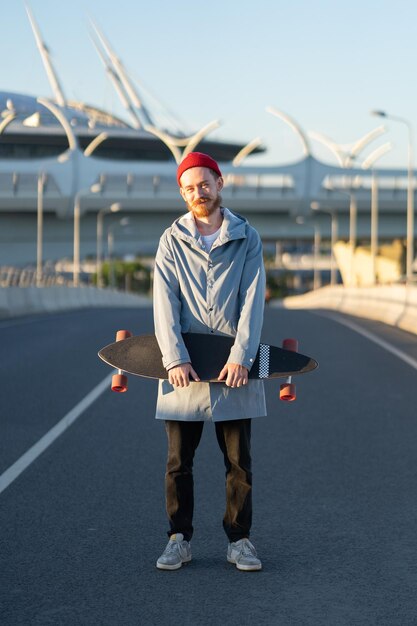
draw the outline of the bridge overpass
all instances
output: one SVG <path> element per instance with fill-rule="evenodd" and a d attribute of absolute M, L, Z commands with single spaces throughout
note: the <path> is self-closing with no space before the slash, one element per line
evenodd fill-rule
<path fill-rule="evenodd" d="M 115 238 L 119 254 L 154 253 L 161 231 L 183 210 L 175 179 L 176 165 L 189 150 L 208 151 L 220 164 L 225 176 L 224 204 L 248 217 L 266 242 L 285 241 L 291 243 L 312 238 L 313 223 L 320 228 L 324 238 L 330 238 L 330 221 L 328 215 L 310 210 L 312 202 L 323 211 L 332 211 L 338 219 L 339 237 L 346 239 L 355 231 L 359 239 L 369 240 L 372 177 L 376 176 L 374 192 L 378 186 L 379 237 L 387 242 L 406 236 L 407 170 L 375 168 L 375 162 L 391 145 L 380 146 L 357 167 L 359 156 L 367 146 L 385 131 L 384 127 L 375 128 L 347 149 L 315 133 L 308 133 L 327 145 L 342 166 L 336 168 L 314 158 L 309 137 L 296 121 L 274 107 L 267 107 L 268 112 L 290 126 L 300 140 L 304 157 L 298 162 L 269 167 L 256 165 L 256 155 L 266 150 L 260 139 L 244 144 L 210 139 L 207 135 L 220 124 L 214 120 L 188 137 L 180 124 L 166 125 L 171 116 L 165 111 L 163 122 L 128 72 L 107 38 L 93 22 L 95 47 L 117 94 L 121 99 L 130 123 L 94 106 L 68 99 L 34 15 L 27 7 L 28 17 L 53 95 L 53 100 L 0 90 L 0 265 L 33 265 L 37 256 L 37 215 L 44 214 L 42 234 L 44 259 L 53 261 L 73 255 L 73 223 L 75 205 L 81 209 L 81 258 L 96 253 L 96 221 L 98 212 L 116 202 L 121 202 L 121 214 L 131 218 L 130 233 L 122 232 Z M 302 224 L 294 222 L 297 216 L 305 219 Z M 244 160 L 250 154 L 253 165 Z"/>
<path fill-rule="evenodd" d="M 79 201 L 81 209 L 81 256 L 96 255 L 96 224 L 98 211 L 116 202 L 121 203 L 121 213 L 105 220 L 119 220 L 119 216 L 129 216 L 131 224 L 128 231 L 121 231 L 116 238 L 116 249 L 119 254 L 154 253 L 160 233 L 184 210 L 175 179 L 175 162 L 107 163 L 101 159 L 72 153 L 61 159 L 37 159 L 29 161 L 0 161 L 0 265 L 30 264 L 36 261 L 37 216 L 39 172 L 45 173 L 45 183 L 42 189 L 44 258 L 51 260 L 72 256 L 74 202 Z M 324 211 L 333 211 L 337 217 L 339 238 L 349 238 L 351 197 L 357 201 L 357 240 L 370 241 L 371 174 L 359 168 L 344 169 L 327 165 L 310 156 L 294 164 L 266 167 L 243 166 L 235 167 L 230 163 L 220 164 L 227 183 L 222 196 L 225 205 L 247 217 L 258 230 L 264 242 L 311 240 L 315 223 L 320 228 L 324 239 L 330 239 L 330 217 Z M 379 217 L 379 238 L 384 241 L 406 237 L 407 175 L 406 170 L 378 169 L 375 173 L 378 183 Z M 311 210 L 312 201 L 324 212 Z M 304 217 L 304 223 L 296 223 L 296 216 Z"/>

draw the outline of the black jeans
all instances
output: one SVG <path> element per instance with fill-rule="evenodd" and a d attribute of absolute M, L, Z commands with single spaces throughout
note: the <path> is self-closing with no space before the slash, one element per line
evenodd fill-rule
<path fill-rule="evenodd" d="M 237 541 L 242 538 L 249 537 L 252 520 L 252 481 L 250 448 L 251 434 L 251 419 L 242 419 L 214 423 L 217 440 L 224 457 L 226 472 L 226 509 L 223 521 L 223 527 L 230 541 Z M 205 422 L 165 421 L 168 440 L 168 455 L 165 479 L 166 495 L 166 508 L 170 526 L 169 536 L 175 533 L 182 533 L 189 542 L 193 533 L 194 488 L 193 473 L 193 463 L 195 452 L 199 444 Z"/>

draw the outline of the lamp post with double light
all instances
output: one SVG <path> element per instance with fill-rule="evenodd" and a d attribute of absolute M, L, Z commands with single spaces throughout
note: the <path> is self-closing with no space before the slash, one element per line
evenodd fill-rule
<path fill-rule="evenodd" d="M 43 263 L 43 206 L 44 192 L 47 176 L 43 171 L 38 174 L 37 185 L 37 254 L 36 277 L 36 286 L 40 287 L 42 283 Z"/>
<path fill-rule="evenodd" d="M 113 289 L 115 286 L 115 275 L 113 259 L 114 243 L 114 230 L 119 227 L 125 228 L 123 227 L 129 226 L 130 222 L 129 218 L 126 217 L 121 219 L 117 222 L 109 226 L 107 233 L 108 252 L 109 272 L 109 279 L 110 285 Z"/>
<path fill-rule="evenodd" d="M 97 215 L 97 243 L 96 266 L 97 282 L 97 286 L 101 288 L 103 286 L 102 267 L 102 254 L 103 232 L 103 227 L 104 215 L 117 212 L 121 210 L 121 203 L 114 203 L 107 207 L 100 210 Z"/>
<path fill-rule="evenodd" d="M 333 185 L 328 183 L 326 186 L 327 189 L 345 195 L 349 196 L 349 237 L 350 259 L 350 270 L 349 285 L 351 286 L 355 285 L 356 281 L 354 274 L 354 258 L 357 242 L 357 202 L 355 193 L 350 189 L 335 189 Z"/>
<path fill-rule="evenodd" d="M 320 273 L 318 265 L 319 260 L 319 256 L 321 244 L 321 231 L 319 226 L 316 222 L 309 223 L 307 219 L 302 216 L 297 216 L 295 219 L 296 223 L 301 226 L 304 225 L 310 226 L 314 230 L 313 251 L 313 289 L 316 290 L 321 286 Z"/>
<path fill-rule="evenodd" d="M 80 213 L 81 215 L 80 206 L 81 198 L 89 193 L 99 193 L 102 187 L 100 183 L 96 183 L 88 188 L 79 190 L 76 194 L 74 200 L 74 232 L 73 255 L 73 287 L 79 287 L 80 263 Z"/>
<path fill-rule="evenodd" d="M 332 209 L 326 207 L 322 207 L 319 202 L 312 201 L 310 206 L 313 211 L 328 214 L 331 218 L 331 246 L 330 269 L 330 283 L 333 287 L 337 282 L 337 270 L 335 257 L 334 252 L 334 248 L 337 241 L 338 235 L 338 220 L 336 212 Z"/>
<path fill-rule="evenodd" d="M 379 218 L 378 197 L 378 181 L 376 172 L 373 166 L 377 159 L 378 159 L 392 148 L 392 144 L 389 142 L 374 150 L 365 160 L 361 166 L 363 170 L 370 169 L 372 173 L 371 180 L 371 239 L 370 243 L 371 253 L 372 279 L 372 284 L 376 284 L 378 279 L 377 274 L 378 235 L 378 222 Z"/>
<path fill-rule="evenodd" d="M 414 250 L 414 182 L 413 159 L 413 147 L 412 128 L 410 122 L 404 118 L 392 115 L 380 110 L 374 110 L 371 114 L 404 124 L 407 128 L 408 134 L 408 140 L 407 193 L 407 216 L 406 239 L 406 278 L 407 282 L 411 281 L 413 272 Z"/>

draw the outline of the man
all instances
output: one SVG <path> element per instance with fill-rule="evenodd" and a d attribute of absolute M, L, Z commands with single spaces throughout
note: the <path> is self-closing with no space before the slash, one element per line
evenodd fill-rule
<path fill-rule="evenodd" d="M 250 449 L 251 418 L 266 415 L 263 381 L 247 379 L 258 349 L 263 319 L 265 278 L 260 237 L 244 218 L 222 207 L 220 194 L 224 183 L 218 164 L 208 155 L 194 151 L 179 164 L 177 175 L 181 195 L 187 205 L 188 213 L 177 220 L 162 235 L 156 257 L 154 277 L 154 313 L 155 331 L 169 379 L 159 382 L 156 418 L 165 420 L 168 443 L 168 455 L 166 473 L 166 507 L 170 525 L 168 545 L 157 562 L 157 568 L 172 570 L 191 560 L 190 542 L 193 532 L 193 457 L 200 440 L 205 421 L 213 421 L 219 446 L 224 456 L 226 471 L 226 509 L 223 526 L 229 540 L 227 560 L 243 571 L 260 570 L 262 565 L 249 538 L 252 518 L 252 482 Z M 220 384 L 200 382 L 198 373 L 194 369 L 181 335 L 188 332 L 234 336 L 235 340 L 227 362 L 219 373 Z"/>

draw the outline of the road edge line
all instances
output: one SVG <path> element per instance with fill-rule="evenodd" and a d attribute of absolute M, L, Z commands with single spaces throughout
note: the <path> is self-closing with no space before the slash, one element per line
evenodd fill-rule
<path fill-rule="evenodd" d="M 412 367 L 417 370 L 417 360 L 407 354 L 386 341 L 380 338 L 372 332 L 366 330 L 354 322 L 340 317 L 336 315 L 315 311 L 316 314 L 330 319 L 347 327 L 368 339 L 397 357 Z"/>

